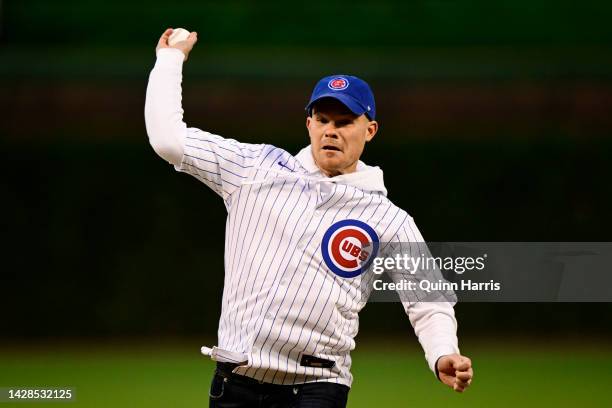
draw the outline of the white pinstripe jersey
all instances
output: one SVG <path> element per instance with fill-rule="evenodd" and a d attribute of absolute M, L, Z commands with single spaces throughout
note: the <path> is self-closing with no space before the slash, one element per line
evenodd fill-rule
<path fill-rule="evenodd" d="M 220 348 L 244 353 L 249 356 L 249 364 L 234 371 L 260 380 L 280 384 L 289 384 L 313 381 L 332 381 L 350 386 L 352 381 L 350 352 L 355 346 L 354 338 L 358 330 L 358 313 L 367 301 L 362 294 L 361 277 L 347 279 L 336 275 L 326 267 L 321 254 L 321 241 L 326 230 L 338 220 L 353 219 L 365 222 L 375 230 L 381 242 L 406 242 L 423 241 L 410 216 L 391 202 L 382 191 L 369 191 L 323 177 L 314 165 L 309 146 L 295 157 L 284 150 L 268 145 L 243 144 L 191 128 L 186 138 L 184 159 L 177 169 L 193 175 L 223 197 L 228 212 L 225 245 L 225 276 L 222 309 L 218 334 Z M 302 367 L 300 361 L 302 353 L 335 361 L 333 368 Z"/>

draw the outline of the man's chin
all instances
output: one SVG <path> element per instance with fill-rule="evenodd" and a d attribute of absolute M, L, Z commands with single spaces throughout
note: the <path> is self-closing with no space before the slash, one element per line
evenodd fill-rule
<path fill-rule="evenodd" d="M 329 175 L 337 175 L 342 173 L 342 169 L 344 168 L 341 161 L 339 160 L 333 160 L 325 159 L 318 163 L 321 170 Z"/>

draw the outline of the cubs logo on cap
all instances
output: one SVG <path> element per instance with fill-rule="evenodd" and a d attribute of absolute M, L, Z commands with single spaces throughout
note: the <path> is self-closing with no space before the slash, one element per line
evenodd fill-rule
<path fill-rule="evenodd" d="M 333 90 L 337 90 L 337 91 L 346 89 L 349 85 L 349 81 L 346 78 L 342 77 L 336 77 L 331 79 L 328 83 L 328 87 Z"/>
<path fill-rule="evenodd" d="M 352 278 L 358 276 L 367 270 L 376 256 L 379 246 L 379 240 L 378 236 L 372 227 L 362 221 L 351 219 L 347 219 L 335 223 L 326 230 L 321 245 L 322 255 L 326 265 L 335 274 L 345 278 Z"/>

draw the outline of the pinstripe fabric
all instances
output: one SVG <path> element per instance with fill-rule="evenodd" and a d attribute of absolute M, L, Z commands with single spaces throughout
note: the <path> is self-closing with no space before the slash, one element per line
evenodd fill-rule
<path fill-rule="evenodd" d="M 274 146 L 243 144 L 190 127 L 186 136 L 183 160 L 175 169 L 191 174 L 207 185 L 224 199 L 228 213 L 226 226 L 224 291 L 218 334 L 218 347 L 248 354 L 249 364 L 238 368 L 234 372 L 263 381 L 279 384 L 290 384 L 317 381 L 336 382 L 350 386 L 352 381 L 350 352 L 355 346 L 354 338 L 358 330 L 358 313 L 365 305 L 368 296 L 362 293 L 361 276 L 349 279 L 339 277 L 327 268 L 322 258 L 320 245 L 325 232 L 334 222 L 349 218 L 363 221 L 374 229 L 382 242 L 396 240 L 399 234 L 417 230 L 408 214 L 391 203 L 382 192 L 365 190 L 348 184 L 331 182 L 323 176 L 314 177 L 310 163 Z M 330 369 L 300 366 L 299 362 L 302 353 L 336 361 L 336 365 Z M 409 234 L 401 239 L 418 238 Z"/>

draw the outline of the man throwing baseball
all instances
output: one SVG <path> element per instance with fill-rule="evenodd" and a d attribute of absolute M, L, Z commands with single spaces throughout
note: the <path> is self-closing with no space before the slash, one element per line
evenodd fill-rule
<path fill-rule="evenodd" d="M 321 79 L 316 85 L 308 104 L 306 124 L 311 143 L 295 155 L 269 144 L 245 144 L 187 126 L 183 121 L 181 98 L 182 67 L 197 40 L 197 33 L 172 46 L 167 45 L 172 28 L 163 33 L 156 48 L 157 60 L 149 79 L 145 110 L 146 125 L 150 143 L 157 154 L 174 166 L 176 170 L 190 174 L 209 187 L 223 199 L 227 212 L 225 243 L 225 277 L 217 346 L 205 350 L 217 363 L 210 391 L 210 407 L 345 407 L 352 380 L 350 351 L 355 348 L 359 312 L 368 301 L 366 265 L 385 243 L 423 244 L 424 240 L 410 216 L 387 199 L 381 168 L 368 166 L 359 160 L 366 144 L 374 138 L 378 130 L 374 97 L 367 83 L 355 76 L 335 75 Z M 419 339 L 430 367 L 442 382 L 462 393 L 471 383 L 473 373 L 470 359 L 459 354 L 453 302 L 404 301 L 401 302 Z"/>

